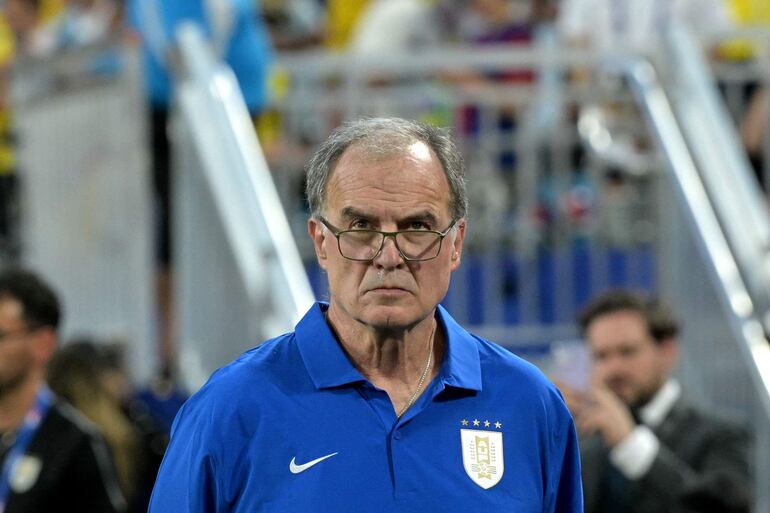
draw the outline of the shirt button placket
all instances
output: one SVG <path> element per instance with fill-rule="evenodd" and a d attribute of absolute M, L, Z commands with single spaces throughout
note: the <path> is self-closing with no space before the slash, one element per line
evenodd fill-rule
<path fill-rule="evenodd" d="M 408 478 L 408 471 L 405 467 L 407 459 L 405 452 L 406 450 L 406 444 L 403 431 L 399 426 L 393 430 L 391 437 L 391 446 L 393 470 L 394 496 L 397 499 L 403 499 L 408 495 L 407 491 L 409 487 Z"/>

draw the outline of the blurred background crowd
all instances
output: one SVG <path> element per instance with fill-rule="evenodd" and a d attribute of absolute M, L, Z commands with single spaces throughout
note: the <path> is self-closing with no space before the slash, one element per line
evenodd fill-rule
<path fill-rule="evenodd" d="M 576 339 L 575 315 L 593 295 L 621 286 L 665 296 L 704 330 L 687 330 L 689 336 L 709 343 L 685 351 L 683 376 L 699 376 L 702 399 L 722 404 L 730 414 L 752 418 L 753 393 L 719 380 L 736 371 L 717 351 L 729 351 L 707 322 L 720 294 L 683 281 L 691 269 L 680 214 L 672 213 L 672 185 L 660 185 L 669 163 L 654 132 L 634 95 L 632 81 L 617 70 L 643 60 L 653 62 L 666 88 L 682 83 L 669 29 L 681 25 L 694 37 L 715 95 L 745 165 L 745 180 L 765 202 L 770 183 L 770 2 L 763 0 L 259 0 L 0 0 L 0 266 L 27 265 L 41 272 L 61 292 L 65 309 L 64 341 L 48 367 L 48 384 L 98 426 L 111 450 L 121 487 L 134 511 L 144 511 L 176 410 L 209 372 L 270 333 L 271 320 L 256 312 L 272 299 L 233 306 L 249 289 L 233 294 L 230 280 L 216 276 L 215 266 L 239 268 L 238 250 L 203 262 L 190 257 L 196 247 L 237 246 L 227 222 L 189 226 L 182 221 L 206 212 L 227 219 L 227 207 L 189 191 L 218 187 L 180 178 L 191 158 L 217 176 L 231 171 L 215 158 L 226 144 L 215 137 L 221 119 L 196 112 L 183 84 L 202 73 L 178 34 L 186 21 L 200 27 L 214 60 L 230 66 L 284 212 L 268 213 L 286 221 L 314 298 L 325 298 L 325 283 L 304 232 L 307 210 L 303 194 L 303 166 L 309 151 L 343 120 L 363 115 L 397 115 L 451 127 L 466 157 L 471 204 L 469 251 L 444 303 L 457 319 L 548 369 L 562 342 Z M 222 341 L 233 335 L 226 329 L 243 324 L 242 339 Z M 222 315 L 203 330 L 196 328 L 213 311 Z M 676 269 L 661 251 L 680 255 Z M 199 271 L 211 276 L 204 290 L 191 288 L 205 280 Z"/>

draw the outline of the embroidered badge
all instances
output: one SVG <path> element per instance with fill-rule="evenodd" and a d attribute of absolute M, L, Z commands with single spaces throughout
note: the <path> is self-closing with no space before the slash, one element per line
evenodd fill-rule
<path fill-rule="evenodd" d="M 18 459 L 11 472 L 10 481 L 10 488 L 17 494 L 25 493 L 31 489 L 37 481 L 42 467 L 42 461 L 37 457 L 25 455 Z"/>
<path fill-rule="evenodd" d="M 461 438 L 463 465 L 466 473 L 474 483 L 484 489 L 488 489 L 500 482 L 504 472 L 503 437 L 501 432 L 492 430 L 492 425 L 499 430 L 503 425 L 499 422 L 492 423 L 487 420 L 482 423 L 486 429 L 461 429 Z M 473 419 L 473 427 L 481 427 L 482 422 L 477 419 Z M 471 423 L 465 419 L 460 423 L 465 426 Z"/>

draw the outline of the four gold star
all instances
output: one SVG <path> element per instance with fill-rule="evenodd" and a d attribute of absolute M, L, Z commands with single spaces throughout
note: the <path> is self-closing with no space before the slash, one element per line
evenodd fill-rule
<path fill-rule="evenodd" d="M 484 420 L 483 423 L 484 427 L 488 428 L 493 425 L 497 429 L 502 429 L 502 424 L 499 420 L 493 423 L 488 420 Z M 461 426 L 468 426 L 470 423 L 470 421 L 466 419 L 461 419 Z M 481 426 L 481 421 L 475 418 L 472 422 L 473 426 Z"/>

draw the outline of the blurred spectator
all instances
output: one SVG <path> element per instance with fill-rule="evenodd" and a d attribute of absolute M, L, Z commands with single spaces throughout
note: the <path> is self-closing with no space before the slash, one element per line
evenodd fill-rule
<path fill-rule="evenodd" d="M 518 205 L 516 196 L 518 172 L 521 161 L 516 144 L 522 125 L 522 112 L 518 103 L 502 104 L 493 109 L 485 108 L 482 102 L 461 107 L 457 115 L 459 131 L 474 137 L 492 129 L 497 135 L 495 152 L 490 158 L 471 165 L 477 169 L 478 179 L 469 189 L 471 201 L 479 210 L 476 217 L 482 227 L 468 238 L 469 248 L 475 249 L 500 243 L 500 238 L 509 243 L 516 237 L 520 237 L 524 230 L 504 228 L 514 226 Z M 545 0 L 471 0 L 464 2 L 445 0 L 441 8 L 445 12 L 454 6 L 455 12 L 444 15 L 448 38 L 466 46 L 507 46 L 524 48 L 532 46 L 540 27 L 549 21 Z M 509 92 L 518 87 L 523 92 L 532 90 L 536 78 L 535 70 L 526 66 L 491 72 L 473 70 L 445 73 L 444 77 L 466 89 L 471 98 L 481 98 L 498 88 L 500 83 L 510 85 Z M 538 177 L 546 190 L 547 177 Z M 549 215 L 544 208 L 537 213 Z M 537 147 L 533 140 L 531 148 Z M 496 192 L 489 196 L 489 190 Z"/>
<path fill-rule="evenodd" d="M 117 403 L 107 391 L 102 380 L 100 364 L 101 356 L 94 345 L 86 343 L 67 344 L 54 354 L 48 368 L 48 384 L 57 396 L 66 400 L 95 424 L 111 449 L 121 487 L 126 497 L 130 497 L 134 493 L 137 462 L 136 461 L 138 437 Z"/>
<path fill-rule="evenodd" d="M 770 138 L 768 134 L 770 119 L 770 86 L 758 86 L 751 94 L 748 99 L 748 104 L 740 126 L 740 132 L 743 143 L 760 184 L 767 188 L 770 169 L 766 169 L 770 163 L 765 162 L 766 155 L 770 153 L 766 147 Z"/>
<path fill-rule="evenodd" d="M 56 30 L 49 22 L 61 12 L 60 0 L 8 0 L 1 3 L 0 18 L 0 260 L 14 261 L 18 256 L 18 208 L 15 145 L 15 135 L 13 131 L 10 103 L 10 68 L 16 57 L 44 57 L 53 53 L 56 49 Z"/>
<path fill-rule="evenodd" d="M 322 41 L 325 33 L 323 21 L 323 9 L 321 3 L 317 0 L 264 0 L 262 7 L 264 19 L 270 31 L 273 44 L 278 50 L 295 50 L 319 45 Z"/>
<path fill-rule="evenodd" d="M 147 510 L 150 494 L 165 448 L 167 437 L 157 429 L 148 414 L 138 405 L 133 403 L 131 386 L 123 368 L 119 351 L 115 348 L 85 340 L 81 340 L 66 345 L 55 354 L 49 366 L 48 381 L 53 392 L 68 401 L 96 424 L 112 450 L 122 490 L 128 499 L 128 512 L 143 512 Z"/>
<path fill-rule="evenodd" d="M 360 17 L 371 0 L 326 0 L 326 39 L 325 43 L 328 48 L 334 50 L 342 50 L 347 48 L 352 34 L 358 22 Z"/>
<path fill-rule="evenodd" d="M 146 393 L 143 389 L 134 389 L 125 367 L 123 347 L 118 345 L 100 345 L 102 369 L 101 376 L 103 385 L 114 402 L 119 405 L 139 436 L 139 453 L 134 495 L 129 503 L 129 512 L 143 513 L 147 511 L 153 486 L 169 440 L 171 421 L 167 426 L 162 422 L 164 418 L 152 409 L 145 401 Z M 187 397 L 174 387 L 174 390 L 180 398 L 177 410 Z"/>
<path fill-rule="evenodd" d="M 5 18 L 14 38 L 15 55 L 22 57 L 42 57 L 50 55 L 56 50 L 57 44 L 56 30 L 51 23 L 46 23 L 42 14 L 40 0 L 4 0 L 4 12 Z"/>
<path fill-rule="evenodd" d="M 164 369 L 160 376 L 153 380 L 149 387 L 138 390 L 135 396 L 135 401 L 143 407 L 166 436 L 170 434 L 172 425 L 177 413 L 189 396 L 183 390 L 179 388 L 168 370 Z"/>
<path fill-rule="evenodd" d="M 770 135 L 768 125 L 770 118 L 770 87 L 755 78 L 740 84 L 741 89 L 740 93 L 742 112 L 733 112 L 739 120 L 742 141 L 759 182 L 767 192 L 770 182 L 770 164 L 767 160 L 770 150 L 767 146 L 770 142 Z M 766 0 L 726 0 L 736 24 L 741 28 L 770 30 L 770 3 Z M 761 49 L 756 42 L 743 38 L 734 38 L 721 44 L 719 48 L 719 57 L 730 62 L 740 64 L 751 64 L 761 55 L 766 59 L 769 48 Z M 723 86 L 729 87 L 728 83 Z"/>
<path fill-rule="evenodd" d="M 589 304 L 581 315 L 579 322 L 593 359 L 592 380 L 586 390 L 560 386 L 581 435 L 581 455 L 586 513 L 654 513 L 678 511 L 683 494 L 713 479 L 716 474 L 733 489 L 740 491 L 743 503 L 736 507 L 748 507 L 748 438 L 742 430 L 697 408 L 684 397 L 680 385 L 671 375 L 677 361 L 679 328 L 669 309 L 657 301 L 625 291 L 605 293 Z"/>
<path fill-rule="evenodd" d="M 470 0 L 464 10 L 458 24 L 459 37 L 463 41 L 485 44 L 494 43 L 531 43 L 534 27 L 543 20 L 538 17 L 543 11 L 537 7 L 542 3 L 538 0 Z"/>
<path fill-rule="evenodd" d="M 162 2 L 151 0 L 128 0 L 126 5 L 128 22 L 138 33 L 141 41 L 150 98 L 153 108 L 167 111 L 172 97 L 171 70 L 177 28 L 183 21 L 191 21 L 199 24 L 209 38 L 215 51 L 233 68 L 249 109 L 253 113 L 258 113 L 266 101 L 266 78 L 272 59 L 271 47 L 266 28 L 257 14 L 259 5 L 253 0 L 166 0 Z"/>
<path fill-rule="evenodd" d="M 7 260 L 13 260 L 18 252 L 16 231 L 18 206 L 17 199 L 16 160 L 14 150 L 14 136 L 11 124 L 11 116 L 9 100 L 9 90 L 10 82 L 8 62 L 0 62 L 0 262 Z"/>
<path fill-rule="evenodd" d="M 171 238 L 171 154 L 167 131 L 167 125 L 172 93 L 171 76 L 174 59 L 176 30 L 182 22 L 189 21 L 199 24 L 210 39 L 213 49 L 232 67 L 240 86 L 248 108 L 253 115 L 259 113 L 266 101 L 267 76 L 272 59 L 272 51 L 266 27 L 257 15 L 258 3 L 251 0 L 127 0 L 127 20 L 140 36 L 151 111 L 152 166 L 157 210 L 159 276 L 158 274 L 158 301 L 161 306 L 163 320 L 161 330 L 162 359 L 167 367 L 174 361 L 173 337 L 171 330 L 172 251 Z"/>
<path fill-rule="evenodd" d="M 106 39 L 119 26 L 121 10 L 116 0 L 66 0 L 66 7 L 56 22 L 58 26 L 58 47 L 63 48 L 69 48 L 86 46 Z"/>
<path fill-rule="evenodd" d="M 362 13 L 352 33 L 349 47 L 350 51 L 357 54 L 380 55 L 405 52 L 437 44 L 441 36 L 437 21 L 434 2 L 430 0 L 372 0 Z"/>
<path fill-rule="evenodd" d="M 683 23 L 698 36 L 707 37 L 729 28 L 731 23 L 723 0 L 627 0 L 623 1 L 607 0 L 563 0 L 559 8 L 558 25 L 568 44 L 591 48 L 601 51 L 610 51 L 622 49 L 649 50 L 668 26 L 675 22 Z"/>
<path fill-rule="evenodd" d="M 0 274 L 0 395 L 0 459 L 2 471 L 0 486 L 0 504 L 5 505 L 4 513 L 72 512 L 107 513 L 125 510 L 125 502 L 120 491 L 108 449 L 92 424 L 68 405 L 58 400 L 45 383 L 45 369 L 56 348 L 60 309 L 56 294 L 35 274 L 19 270 L 6 270 Z"/>

